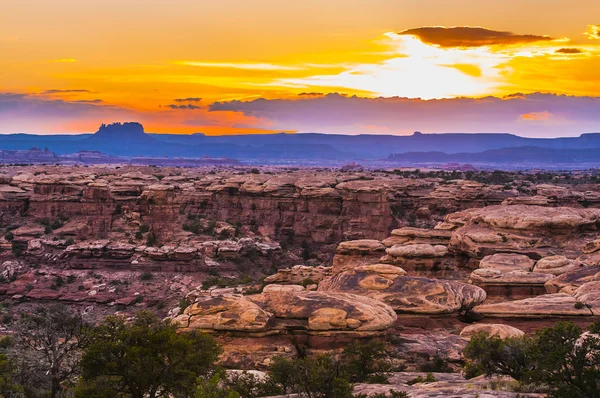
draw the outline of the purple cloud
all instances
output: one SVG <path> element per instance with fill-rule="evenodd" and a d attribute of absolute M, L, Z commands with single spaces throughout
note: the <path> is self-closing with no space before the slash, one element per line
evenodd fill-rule
<path fill-rule="evenodd" d="M 456 132 L 507 132 L 525 136 L 544 136 L 573 135 L 600 130 L 600 97 L 583 97 L 538 93 L 528 94 L 517 94 L 504 97 L 463 98 L 428 100 L 391 97 L 369 98 L 331 94 L 321 97 L 305 97 L 294 99 L 257 99 L 250 101 L 215 102 L 209 106 L 209 111 L 234 111 L 264 119 L 264 127 L 311 132 L 321 132 L 355 134 L 367 133 L 408 134 L 416 130 L 431 133 Z"/>

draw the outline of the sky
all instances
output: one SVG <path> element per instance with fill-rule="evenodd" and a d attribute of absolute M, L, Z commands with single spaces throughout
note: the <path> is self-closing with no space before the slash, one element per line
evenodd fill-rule
<path fill-rule="evenodd" d="M 0 133 L 23 132 L 41 134 L 94 132 L 102 122 L 140 121 L 150 133 L 243 134 L 289 132 L 315 132 L 345 134 L 410 134 L 414 132 L 503 132 L 536 137 L 573 136 L 588 132 L 600 132 L 600 1 L 592 0 L 306 0 L 297 2 L 276 0 L 0 0 Z"/>

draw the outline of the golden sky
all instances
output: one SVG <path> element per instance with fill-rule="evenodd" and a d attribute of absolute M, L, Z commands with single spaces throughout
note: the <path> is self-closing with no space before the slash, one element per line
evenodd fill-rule
<path fill-rule="evenodd" d="M 100 123 L 127 120 L 141 121 L 148 132 L 225 134 L 279 131 L 321 131 L 320 127 L 296 123 L 293 116 L 254 114 L 234 109 L 215 111 L 214 102 L 251 101 L 258 99 L 292 99 L 295 107 L 316 96 L 298 96 L 302 93 L 340 93 L 370 98 L 399 96 L 433 101 L 440 98 L 503 96 L 515 93 L 545 92 L 575 96 L 600 97 L 600 1 L 594 0 L 317 0 L 292 1 L 270 0 L 0 0 L 0 132 L 48 133 L 94 132 Z M 336 126 L 323 126 L 322 132 L 366 132 L 407 133 L 403 127 L 388 125 L 372 130 L 377 121 L 349 124 L 342 121 Z M 560 115 L 542 108 L 523 113 L 516 119 L 533 123 L 570 120 L 567 110 Z"/>

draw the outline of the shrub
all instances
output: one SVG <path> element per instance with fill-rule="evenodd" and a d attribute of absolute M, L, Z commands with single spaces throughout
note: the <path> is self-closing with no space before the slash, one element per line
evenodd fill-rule
<path fill-rule="evenodd" d="M 82 382 L 92 386 L 98 385 L 108 391 L 104 397 L 126 396 L 139 397 L 156 397 L 159 390 L 161 396 L 191 396 L 195 393 L 198 377 L 210 374 L 221 351 L 215 340 L 210 335 L 199 333 L 177 333 L 176 327 L 169 320 L 161 320 L 149 311 L 140 311 L 133 322 L 126 322 L 126 318 L 114 316 L 106 318 L 94 332 L 91 343 L 86 347 L 82 359 Z M 81 398 L 90 396 L 88 391 L 75 396 Z M 90 391 L 97 391 L 101 388 L 92 387 Z"/>
<path fill-rule="evenodd" d="M 429 383 L 437 381 L 436 377 L 431 373 L 427 373 L 426 377 L 424 379 L 421 375 L 407 382 L 408 385 L 413 385 L 419 383 Z"/>
<path fill-rule="evenodd" d="M 477 373 L 507 375 L 522 383 L 537 386 L 546 386 L 550 391 L 549 396 L 555 398 L 588 397 L 599 397 L 600 387 L 600 339 L 596 333 L 600 330 L 600 322 L 590 326 L 590 334 L 583 334 L 581 328 L 571 322 L 560 322 L 553 327 L 541 329 L 532 338 L 527 336 L 505 339 L 483 334 L 474 335 L 463 353 L 467 361 L 467 371 L 471 374 Z"/>
<path fill-rule="evenodd" d="M 421 366 L 420 370 L 424 372 L 445 373 L 452 373 L 453 371 L 451 367 L 448 364 L 447 360 L 443 358 L 438 354 L 436 354 L 431 361 Z"/>
<path fill-rule="evenodd" d="M 6 233 L 4 237 L 5 237 L 5 240 L 10 241 L 12 241 L 14 238 L 14 234 L 10 231 Z"/>
<path fill-rule="evenodd" d="M 157 243 L 157 239 L 156 237 L 153 233 L 149 235 L 146 242 L 146 246 L 155 246 Z"/>
<path fill-rule="evenodd" d="M 377 378 L 379 382 L 388 382 L 383 373 L 390 370 L 389 362 L 386 361 L 387 355 L 385 345 L 382 341 L 372 340 L 366 343 L 355 341 L 344 348 L 342 355 L 342 360 L 352 382 L 364 382 Z"/>
<path fill-rule="evenodd" d="M 142 281 L 148 281 L 153 279 L 153 275 L 152 273 L 148 271 L 143 271 L 139 278 Z"/>
<path fill-rule="evenodd" d="M 304 278 L 306 279 L 302 280 L 301 285 L 306 288 L 307 286 L 311 285 L 316 284 L 316 282 L 309 278 Z"/>

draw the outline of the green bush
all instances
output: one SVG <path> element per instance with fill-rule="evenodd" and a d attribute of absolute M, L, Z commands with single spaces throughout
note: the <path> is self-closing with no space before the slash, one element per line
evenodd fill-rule
<path fill-rule="evenodd" d="M 560 322 L 553 327 L 541 329 L 532 337 L 527 336 L 504 339 L 482 333 L 473 336 L 465 349 L 466 371 L 469 375 L 482 374 L 508 375 L 524 385 L 545 386 L 550 390 L 549 398 L 600 398 L 600 339 L 596 333 L 600 330 L 600 323 L 593 324 L 589 334 L 584 334 L 582 329 L 571 322 Z"/>
<path fill-rule="evenodd" d="M 387 380 L 383 373 L 389 371 L 391 367 L 387 359 L 388 355 L 386 351 L 385 345 L 382 341 L 374 340 L 364 343 L 359 341 L 355 341 L 344 348 L 342 355 L 342 360 L 352 382 L 366 382 L 377 378 L 379 383 L 385 383 Z"/>

